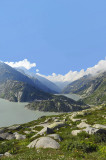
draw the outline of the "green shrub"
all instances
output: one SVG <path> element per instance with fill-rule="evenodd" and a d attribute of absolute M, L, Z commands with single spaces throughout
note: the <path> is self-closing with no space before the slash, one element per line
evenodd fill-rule
<path fill-rule="evenodd" d="M 8 151 L 12 148 L 13 148 L 14 142 L 12 141 L 8 141 L 6 142 L 2 142 L 0 145 L 0 154 L 3 154 Z"/>
<path fill-rule="evenodd" d="M 81 139 L 89 138 L 91 136 L 89 134 L 83 131 L 79 133 L 78 132 L 78 137 Z"/>
<path fill-rule="evenodd" d="M 88 141 L 86 142 L 87 141 L 82 141 L 80 145 L 80 147 L 83 152 L 88 152 L 86 153 L 92 152 L 97 150 L 97 145 L 93 143 Z"/>
<path fill-rule="evenodd" d="M 77 150 L 82 151 L 87 153 L 92 152 L 97 150 L 97 145 L 89 141 L 83 141 L 85 140 L 79 141 L 78 140 L 70 142 L 68 141 L 62 145 L 63 149 L 69 151 Z"/>
<path fill-rule="evenodd" d="M 106 145 L 104 146 L 99 146 L 99 153 L 103 156 L 101 157 L 106 157 Z"/>
<path fill-rule="evenodd" d="M 90 139 L 95 143 L 99 143 L 106 142 L 106 134 L 94 134 L 96 135 L 92 135 Z"/>

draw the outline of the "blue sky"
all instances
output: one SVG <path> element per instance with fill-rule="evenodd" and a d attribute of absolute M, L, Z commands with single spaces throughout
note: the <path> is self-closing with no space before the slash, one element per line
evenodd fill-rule
<path fill-rule="evenodd" d="M 11 62 L 20 61 L 24 59 L 28 59 L 32 63 L 36 63 L 39 70 L 41 74 L 48 75 L 53 73 L 60 74 L 65 74 L 71 70 L 75 71 L 75 70 L 79 71 L 82 69 L 86 69 L 95 65 L 99 60 L 105 59 L 106 55 L 106 0 L 51 0 L 15 0 L 0 0 L 0 59 L 3 61 L 7 61 Z"/>

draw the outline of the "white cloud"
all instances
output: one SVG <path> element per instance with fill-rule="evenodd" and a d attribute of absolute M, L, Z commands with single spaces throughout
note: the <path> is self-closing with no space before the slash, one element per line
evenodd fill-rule
<path fill-rule="evenodd" d="M 86 74 L 96 74 L 98 72 L 102 71 L 106 71 L 106 57 L 105 60 L 100 60 L 97 65 L 96 65 L 93 67 L 89 68 L 86 70 Z"/>
<path fill-rule="evenodd" d="M 51 81 L 55 83 L 59 86 L 63 88 L 65 86 L 71 82 L 72 82 L 84 76 L 85 75 L 91 74 L 94 75 L 99 72 L 102 71 L 106 71 L 106 57 L 105 60 L 100 60 L 95 66 L 88 68 L 84 71 L 84 69 L 83 69 L 78 72 L 79 71 L 74 71 L 70 70 L 67 74 L 63 75 L 54 73 L 51 74 L 53 75 L 48 75 L 48 76 L 40 74 L 39 72 L 38 74 L 39 70 L 40 69 L 36 69 L 37 74 L 45 78 L 46 78 Z M 4 62 L 14 68 L 22 67 L 28 70 L 32 68 L 32 67 L 36 67 L 36 63 L 31 63 L 26 59 L 22 60 L 24 61 L 14 62 Z"/>
<path fill-rule="evenodd" d="M 65 84 L 61 86 L 63 86 L 67 85 L 67 84 L 76 80 L 84 76 L 85 75 L 91 74 L 94 75 L 99 72 L 102 71 L 106 71 L 106 57 L 105 60 L 100 60 L 97 65 L 96 65 L 92 67 L 86 69 L 88 70 L 84 71 L 84 69 L 80 70 L 79 72 L 77 71 L 72 71 L 70 70 L 67 74 L 63 75 L 54 73 L 51 74 L 53 75 L 49 75 L 47 76 L 39 74 L 40 75 L 57 84 L 60 86 L 59 83 L 61 84 L 63 83 Z"/>
<path fill-rule="evenodd" d="M 24 60 L 16 62 L 5 62 L 5 63 L 14 68 L 22 68 L 20 67 L 27 69 L 28 70 L 34 67 L 36 67 L 36 63 L 31 63 L 26 59 L 24 59 Z"/>

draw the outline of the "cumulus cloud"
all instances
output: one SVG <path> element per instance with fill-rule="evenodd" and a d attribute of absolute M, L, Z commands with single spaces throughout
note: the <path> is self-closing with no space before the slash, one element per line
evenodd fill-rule
<path fill-rule="evenodd" d="M 5 62 L 5 63 L 14 68 L 24 68 L 28 70 L 34 67 L 36 67 L 36 63 L 31 63 L 26 59 L 24 59 L 24 60 L 16 62 Z"/>
<path fill-rule="evenodd" d="M 87 69 L 86 72 L 86 74 L 96 74 L 98 72 L 102 71 L 106 71 L 106 57 L 105 60 L 102 60 L 98 62 L 98 64 L 92 67 Z"/>
<path fill-rule="evenodd" d="M 71 82 L 72 82 L 84 76 L 85 75 L 92 74 L 90 75 L 95 75 L 95 74 L 100 72 L 102 71 L 106 71 L 106 57 L 105 60 L 100 60 L 95 66 L 88 68 L 85 70 L 83 69 L 78 72 L 79 71 L 74 71 L 70 70 L 69 72 L 64 75 L 53 73 L 51 74 L 53 75 L 48 75 L 48 76 L 40 74 L 41 73 L 38 73 L 39 71 L 39 69 L 36 69 L 36 74 L 39 74 L 38 75 L 48 79 L 49 80 L 55 83 L 60 87 L 62 88 L 64 87 Z M 20 67 L 24 68 L 28 70 L 32 68 L 32 67 L 36 67 L 36 63 L 31 63 L 26 59 L 22 60 L 24 61 L 14 62 L 4 62 L 14 68 L 16 68 Z"/>
<path fill-rule="evenodd" d="M 84 76 L 85 73 L 84 70 L 79 71 L 81 72 L 76 71 L 72 72 L 74 71 L 69 71 L 68 73 L 64 75 L 58 74 L 53 73 L 52 75 L 49 75 L 47 76 L 39 74 L 42 76 L 53 82 L 71 82 L 83 76 Z"/>
<path fill-rule="evenodd" d="M 106 57 L 105 60 L 100 60 L 97 65 L 93 66 L 94 67 L 86 68 L 88 69 L 84 71 L 84 69 L 80 70 L 79 72 L 77 71 L 71 71 L 71 70 L 66 74 L 64 75 L 52 73 L 52 75 L 49 75 L 47 76 L 39 74 L 42 76 L 53 82 L 57 84 L 59 84 L 60 81 L 60 83 L 62 82 L 66 84 L 74 81 L 84 76 L 85 75 L 91 74 L 94 75 L 99 72 L 104 71 L 106 71 Z"/>

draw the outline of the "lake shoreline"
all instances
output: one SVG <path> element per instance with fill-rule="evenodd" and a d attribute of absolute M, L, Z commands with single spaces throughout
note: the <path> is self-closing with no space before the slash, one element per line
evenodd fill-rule
<path fill-rule="evenodd" d="M 0 128 L 5 127 L 11 126 L 15 124 L 20 124 L 27 123 L 31 121 L 36 120 L 41 117 L 43 116 L 50 115 L 56 115 L 56 113 L 44 112 L 30 110 L 25 107 L 26 104 L 29 104 L 27 103 L 25 103 L 21 102 L 23 103 L 17 102 L 11 102 L 7 100 L 3 99 L 0 98 Z"/>
<path fill-rule="evenodd" d="M 2 127 L 6 127 L 11 126 L 15 124 L 21 124 L 26 123 L 31 121 L 36 120 L 41 117 L 44 116 L 55 115 L 60 114 L 62 113 L 52 112 L 37 111 L 31 110 L 26 107 L 25 106 L 30 103 L 26 102 L 21 102 L 23 103 L 19 102 L 11 102 L 8 100 L 7 100 L 0 98 L 0 128 Z M 70 96 L 74 96 L 75 98 L 74 100 L 79 97 L 76 95 L 70 95 L 69 93 Z"/>

